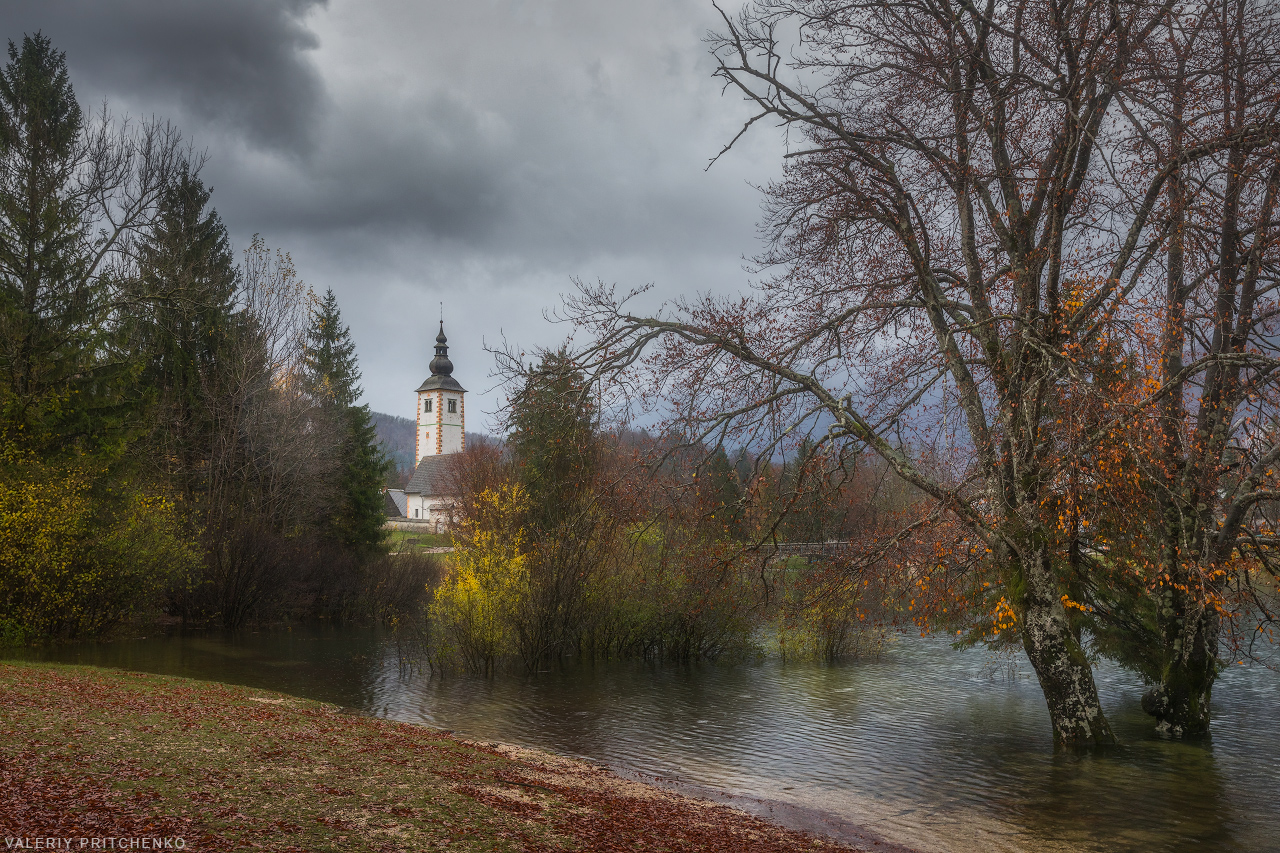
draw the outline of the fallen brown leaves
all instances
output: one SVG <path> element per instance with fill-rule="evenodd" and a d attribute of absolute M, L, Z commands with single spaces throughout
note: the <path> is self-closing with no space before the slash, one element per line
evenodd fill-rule
<path fill-rule="evenodd" d="M 0 830 L 5 836 L 112 837 L 164 836 L 211 840 L 192 820 L 153 814 L 150 805 L 159 795 L 129 797 L 114 789 L 106 788 L 97 779 L 30 775 L 10 767 L 0 769 Z"/>
<path fill-rule="evenodd" d="M 0 664 L 0 836 L 183 837 L 188 850 L 238 849 L 412 851 L 434 849 L 485 851 L 688 851 L 762 853 L 849 849 L 809 835 L 787 830 L 737 811 L 624 780 L 601 768 L 542 753 L 472 743 L 426 728 L 340 713 L 333 707 L 238 687 L 90 668 Z"/>

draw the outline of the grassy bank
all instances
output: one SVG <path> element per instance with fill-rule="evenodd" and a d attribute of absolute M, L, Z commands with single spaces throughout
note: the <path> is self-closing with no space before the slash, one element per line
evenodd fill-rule
<path fill-rule="evenodd" d="M 425 552 L 429 549 L 444 548 L 452 548 L 454 544 L 452 536 L 446 533 L 419 532 L 402 530 L 388 530 L 385 542 L 393 553 Z"/>
<path fill-rule="evenodd" d="M 624 780 L 604 769 L 542 753 L 468 742 L 432 729 L 342 713 L 333 706 L 235 686 L 96 668 L 0 663 L 0 836 L 97 838 L 182 837 L 187 850 L 266 849 L 270 850 L 415 851 L 435 849 L 481 851 L 784 851 L 849 849 L 781 828 L 739 812 Z"/>

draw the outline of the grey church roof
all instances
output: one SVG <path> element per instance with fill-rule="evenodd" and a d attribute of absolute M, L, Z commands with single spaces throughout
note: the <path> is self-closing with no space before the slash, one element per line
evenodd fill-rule
<path fill-rule="evenodd" d="M 418 494 L 426 496 L 450 496 L 452 483 L 452 462 L 456 453 L 423 457 L 418 464 L 405 490 L 406 494 Z"/>
<path fill-rule="evenodd" d="M 447 338 L 443 329 L 443 323 L 441 319 L 439 332 L 436 338 L 435 355 L 429 365 L 431 375 L 418 387 L 417 392 L 439 389 L 460 392 L 465 392 L 464 388 L 452 377 L 453 365 L 448 356 Z"/>
<path fill-rule="evenodd" d="M 458 381 L 451 376 L 431 375 L 418 387 L 417 392 L 440 389 L 444 390 L 460 392 L 465 392 L 466 389 L 462 387 Z"/>

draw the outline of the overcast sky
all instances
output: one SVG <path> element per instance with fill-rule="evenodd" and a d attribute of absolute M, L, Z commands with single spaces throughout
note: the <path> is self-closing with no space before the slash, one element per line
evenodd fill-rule
<path fill-rule="evenodd" d="M 257 233 L 292 255 L 303 279 L 318 290 L 334 289 L 359 351 L 366 401 L 376 410 L 412 417 L 415 388 L 427 374 L 441 302 L 457 378 L 469 389 L 469 428 L 492 432 L 497 397 L 483 345 L 505 338 L 523 347 L 556 344 L 568 331 L 542 319 L 577 277 L 631 287 L 653 282 L 659 295 L 741 289 L 748 281 L 741 258 L 757 251 L 758 186 L 779 172 L 781 145 L 775 132 L 756 133 L 707 172 L 707 163 L 738 130 L 747 106 L 719 90 L 703 38 L 719 19 L 709 0 L 223 0 L 45 0 L 37 3 L 0 0 L 8 40 L 42 29 L 67 55 L 78 97 L 86 107 L 106 101 L 115 113 L 169 118 L 210 158 L 202 174 L 239 250 Z"/>

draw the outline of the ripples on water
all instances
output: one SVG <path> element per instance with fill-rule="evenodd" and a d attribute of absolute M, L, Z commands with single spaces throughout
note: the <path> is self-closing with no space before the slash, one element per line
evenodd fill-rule
<path fill-rule="evenodd" d="M 764 662 L 731 666 L 595 665 L 520 677 L 430 679 L 403 674 L 392 651 L 371 631 L 291 631 L 221 637 L 203 634 L 44 650 L 40 657 L 243 683 L 359 708 L 394 719 L 427 723 L 483 740 L 501 740 L 549 749 L 680 781 L 822 810 L 901 842 L 932 851 L 1263 851 L 1280 849 L 1280 675 L 1259 667 L 1234 667 L 1223 674 L 1216 689 L 1212 742 L 1182 745 L 1157 739 L 1139 705 L 1140 685 L 1115 667 L 1100 666 L 1097 675 L 1109 716 L 1124 745 L 1104 752 L 1054 755 L 1044 702 L 1029 667 L 996 666 L 985 651 L 956 652 L 943 640 L 903 636 L 894 639 L 879 659 L 834 666 Z"/>

